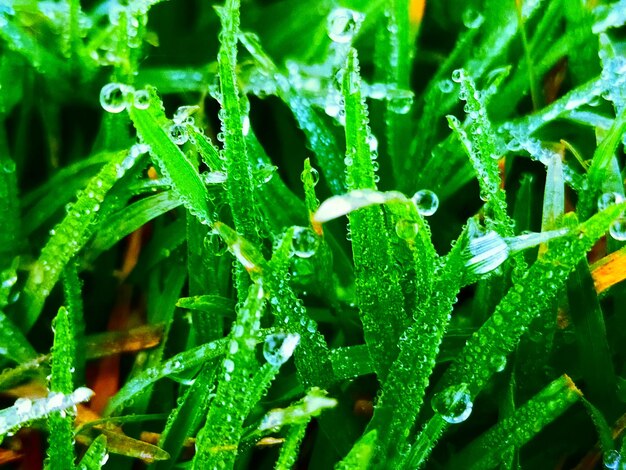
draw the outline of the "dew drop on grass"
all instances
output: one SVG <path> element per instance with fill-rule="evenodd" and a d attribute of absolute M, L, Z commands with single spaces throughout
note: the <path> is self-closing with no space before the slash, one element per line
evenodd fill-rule
<path fill-rule="evenodd" d="M 429 190 L 421 190 L 416 192 L 412 198 L 412 200 L 416 207 L 419 213 L 423 216 L 432 216 L 437 210 L 439 205 L 439 201 L 437 195 L 433 192 Z"/>
<path fill-rule="evenodd" d="M 168 131 L 171 138 L 174 143 L 178 145 L 182 145 L 186 143 L 188 139 L 188 133 L 186 128 L 181 124 L 175 123 L 169 127 Z"/>
<path fill-rule="evenodd" d="M 597 205 L 599 212 L 613 205 L 618 204 L 624 201 L 624 197 L 620 193 L 614 192 L 608 192 L 601 195 L 598 199 Z"/>
<path fill-rule="evenodd" d="M 125 110 L 128 105 L 128 95 L 132 92 L 132 88 L 126 85 L 115 83 L 109 83 L 102 87 L 100 94 L 100 103 L 104 110 L 111 113 L 119 113 Z"/>
<path fill-rule="evenodd" d="M 610 235 L 617 241 L 626 241 L 626 216 L 622 215 L 616 220 L 611 224 L 609 231 Z"/>
<path fill-rule="evenodd" d="M 296 226 L 294 229 L 292 243 L 294 254 L 300 258 L 309 258 L 314 255 L 319 245 L 319 239 L 313 230 L 307 227 Z"/>
<path fill-rule="evenodd" d="M 327 33 L 331 40 L 337 43 L 344 44 L 351 42 L 358 31 L 364 19 L 364 14 L 345 8 L 335 8 L 329 15 L 327 19 Z"/>
<path fill-rule="evenodd" d="M 508 258 L 510 250 L 504 239 L 493 230 L 487 231 L 482 230 L 474 219 L 470 219 L 468 223 L 468 237 L 469 241 L 467 249 L 467 259 L 465 266 L 476 275 L 484 274 L 493 271 L 503 263 Z"/>
<path fill-rule="evenodd" d="M 454 84 L 451 80 L 447 79 L 443 80 L 441 80 L 438 84 L 439 89 L 442 93 L 447 94 L 452 92 L 454 88 Z"/>
<path fill-rule="evenodd" d="M 464 12 L 462 16 L 462 20 L 464 25 L 469 29 L 476 29 L 480 27 L 484 21 L 484 17 L 478 11 L 471 8 L 467 8 Z"/>
<path fill-rule="evenodd" d="M 413 92 L 408 90 L 397 90 L 389 97 L 388 106 L 389 110 L 397 114 L 407 114 L 410 110 L 413 104 L 414 96 Z"/>
<path fill-rule="evenodd" d="M 451 77 L 453 82 L 459 83 L 461 82 L 465 75 L 465 73 L 463 69 L 457 69 L 453 71 Z"/>
<path fill-rule="evenodd" d="M 147 90 L 138 90 L 134 92 L 133 99 L 133 105 L 135 108 L 143 110 L 148 108 L 150 104 L 150 98 L 149 94 Z"/>
<path fill-rule="evenodd" d="M 468 390 L 467 384 L 462 383 L 460 384 L 451 386 L 434 395 L 431 402 L 431 406 L 436 413 L 440 414 L 445 421 L 451 424 L 456 424 L 465 421 L 471 414 L 473 406 Z"/>
<path fill-rule="evenodd" d="M 501 372 L 505 369 L 507 361 L 505 356 L 503 356 L 495 355 L 490 358 L 490 363 L 493 368 L 496 372 Z"/>
<path fill-rule="evenodd" d="M 412 240 L 416 237 L 419 228 L 417 223 L 413 221 L 405 219 L 401 219 L 396 223 L 395 228 L 396 233 L 398 237 L 404 240 Z"/>
<path fill-rule="evenodd" d="M 288 334 L 278 333 L 269 335 L 266 337 L 263 348 L 263 356 L 268 363 L 276 367 L 279 367 L 287 361 L 292 355 L 301 337 L 297 334 Z"/>
<path fill-rule="evenodd" d="M 234 371 L 235 367 L 235 362 L 230 359 L 225 359 L 223 362 L 224 369 L 225 369 L 227 373 L 231 373 Z"/>
<path fill-rule="evenodd" d="M 610 469 L 612 470 L 620 468 L 620 465 L 622 458 L 621 454 L 615 450 L 610 450 L 605 452 L 603 456 L 603 464 L 606 469 Z"/>
<path fill-rule="evenodd" d="M 320 175 L 319 177 L 319 173 L 317 169 L 311 167 L 310 170 L 304 170 L 301 175 L 301 180 L 304 182 L 307 175 L 310 174 L 312 180 L 313 186 L 316 186 L 319 181 Z"/>

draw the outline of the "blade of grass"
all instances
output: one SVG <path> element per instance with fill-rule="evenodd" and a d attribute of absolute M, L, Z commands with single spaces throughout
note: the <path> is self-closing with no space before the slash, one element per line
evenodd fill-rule
<path fill-rule="evenodd" d="M 45 300 L 58 280 L 65 266 L 70 260 L 86 243 L 98 228 L 98 213 L 101 204 L 112 187 L 133 165 L 140 165 L 143 160 L 142 154 L 134 150 L 117 153 L 89 183 L 69 210 L 67 216 L 54 228 L 53 233 L 42 250 L 38 259 L 32 268 L 23 291 L 23 313 L 15 319 L 17 323 L 23 330 L 28 331 L 32 327 L 39 316 Z"/>
<path fill-rule="evenodd" d="M 470 469 L 484 469 L 495 468 L 501 460 L 503 451 L 510 445 L 520 447 L 530 440 L 547 425 L 564 413 L 569 407 L 581 398 L 581 393 L 568 376 L 563 376 L 550 384 L 526 403 L 517 409 L 513 415 L 503 420 L 480 436 L 459 453 L 455 460 Z"/>

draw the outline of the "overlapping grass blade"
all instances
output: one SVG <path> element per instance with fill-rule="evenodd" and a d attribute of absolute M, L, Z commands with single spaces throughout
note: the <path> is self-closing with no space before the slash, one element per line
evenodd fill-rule
<path fill-rule="evenodd" d="M 349 215 L 356 274 L 357 298 L 366 341 L 370 350 L 375 369 L 380 379 L 384 380 L 398 350 L 397 341 L 408 320 L 404 307 L 404 300 L 399 287 L 393 280 L 396 275 L 391 257 L 390 239 L 385 235 L 385 223 L 382 210 L 378 205 L 361 209 Z M 356 51 L 352 48 L 348 54 L 343 79 L 343 91 L 345 103 L 346 125 L 346 158 L 350 163 L 347 168 L 348 187 L 352 189 L 376 189 L 375 173 L 368 142 L 370 131 L 367 121 L 367 110 L 361 92 L 361 82 Z M 377 250 L 371 250 L 372 246 L 378 246 Z"/>
<path fill-rule="evenodd" d="M 89 183 L 69 209 L 67 215 L 53 230 L 52 235 L 42 250 L 39 258 L 32 267 L 23 292 L 23 313 L 15 319 L 19 326 L 26 331 L 30 329 L 38 318 L 46 298 L 58 280 L 65 266 L 84 246 L 98 228 L 98 211 L 107 194 L 118 180 L 131 168 L 143 161 L 141 152 L 131 150 L 117 153 L 111 159 Z"/>
<path fill-rule="evenodd" d="M 495 426 L 484 433 L 460 452 L 455 461 L 462 462 L 463 466 L 469 469 L 487 469 L 497 467 L 502 457 L 502 451 L 512 444 L 519 448 L 527 442 L 546 426 L 564 412 L 581 397 L 581 393 L 568 376 L 563 376 L 550 384 L 526 403 L 516 410 L 513 415 L 501 421 Z"/>

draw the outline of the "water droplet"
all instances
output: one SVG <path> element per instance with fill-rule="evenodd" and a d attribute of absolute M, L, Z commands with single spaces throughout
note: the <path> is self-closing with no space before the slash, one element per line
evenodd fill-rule
<path fill-rule="evenodd" d="M 615 192 L 608 192 L 601 195 L 598 199 L 597 205 L 599 212 L 613 205 L 618 204 L 624 201 L 624 196 L 619 193 Z"/>
<path fill-rule="evenodd" d="M 507 361 L 506 357 L 504 356 L 495 355 L 490 358 L 490 362 L 492 367 L 495 371 L 496 372 L 501 372 L 505 369 Z"/>
<path fill-rule="evenodd" d="M 273 366 L 278 367 L 285 363 L 292 355 L 301 337 L 297 334 L 290 334 L 286 335 L 281 333 L 267 335 L 263 348 L 263 355 L 266 361 Z"/>
<path fill-rule="evenodd" d="M 319 181 L 320 176 L 318 170 L 314 168 L 311 167 L 310 170 L 304 170 L 301 175 L 301 179 L 304 183 L 306 176 L 310 174 L 312 180 L 313 186 L 316 186 Z"/>
<path fill-rule="evenodd" d="M 233 360 L 229 359 L 225 359 L 223 362 L 224 369 L 225 369 L 227 373 L 231 373 L 233 372 L 235 368 L 235 364 Z"/>
<path fill-rule="evenodd" d="M 453 82 L 460 83 L 465 76 L 465 73 L 463 69 L 457 69 L 453 71 L 451 77 Z"/>
<path fill-rule="evenodd" d="M 414 95 L 412 91 L 408 90 L 396 90 L 390 97 L 388 102 L 388 106 L 389 110 L 397 114 L 407 114 L 410 110 L 413 103 Z"/>
<path fill-rule="evenodd" d="M 229 352 L 230 354 L 234 354 L 238 351 L 239 347 L 238 342 L 235 340 L 231 340 L 229 344 Z"/>
<path fill-rule="evenodd" d="M 198 111 L 201 107 L 193 105 L 195 106 L 182 106 L 178 107 L 172 118 L 173 122 L 176 124 L 193 124 L 194 122 L 192 115 Z"/>
<path fill-rule="evenodd" d="M 150 104 L 150 98 L 149 94 L 147 90 L 138 90 L 134 92 L 133 100 L 133 104 L 135 108 L 143 110 L 148 108 Z"/>
<path fill-rule="evenodd" d="M 605 468 L 613 470 L 619 468 L 621 461 L 621 455 L 618 451 L 614 450 L 610 450 L 605 452 L 603 456 L 603 464 Z"/>
<path fill-rule="evenodd" d="M 125 110 L 128 105 L 128 95 L 132 92 L 132 88 L 126 85 L 115 83 L 109 83 L 102 88 L 100 94 L 100 104 L 107 112 L 114 113 L 119 113 Z"/>
<path fill-rule="evenodd" d="M 451 424 L 456 424 L 465 421 L 471 414 L 473 406 L 468 390 L 467 384 L 462 383 L 460 384 L 451 386 L 436 394 L 432 397 L 431 405 L 434 411 L 440 414 L 445 421 Z"/>
<path fill-rule="evenodd" d="M 405 219 L 401 219 L 396 223 L 395 230 L 398 237 L 404 240 L 413 240 L 416 236 L 418 232 L 419 228 L 418 224 L 413 221 Z"/>
<path fill-rule="evenodd" d="M 242 115 L 242 132 L 244 136 L 247 136 L 249 134 L 250 128 L 250 120 L 248 115 L 244 115 L 243 117 Z"/>
<path fill-rule="evenodd" d="M 3 172 L 8 174 L 14 172 L 16 168 L 16 165 L 14 161 L 10 159 L 6 159 L 0 166 Z"/>
<path fill-rule="evenodd" d="M 319 245 L 319 238 L 311 228 L 295 226 L 294 229 L 292 244 L 295 255 L 301 258 L 309 258 L 314 255 Z"/>
<path fill-rule="evenodd" d="M 620 217 L 611 224 L 609 231 L 610 235 L 617 241 L 626 241 L 626 216 L 623 215 Z"/>
<path fill-rule="evenodd" d="M 184 125 L 178 124 L 174 124 L 169 127 L 168 132 L 173 142 L 177 145 L 182 145 L 186 143 L 188 139 L 188 134 L 187 130 Z"/>
<path fill-rule="evenodd" d="M 417 208 L 418 212 L 423 216 L 432 216 L 437 210 L 439 206 L 439 201 L 437 195 L 433 192 L 429 190 L 421 190 L 416 192 L 412 198 L 413 202 Z"/>
<path fill-rule="evenodd" d="M 343 44 L 351 42 L 360 28 L 365 16 L 361 13 L 345 8 L 335 8 L 329 15 L 327 19 L 327 33 L 331 40 L 337 43 Z"/>
<path fill-rule="evenodd" d="M 482 24 L 484 20 L 483 15 L 479 12 L 471 8 L 467 8 L 464 12 L 462 16 L 462 20 L 464 25 L 469 29 L 475 29 L 479 28 Z"/>
<path fill-rule="evenodd" d="M 509 248 L 504 239 L 493 230 L 487 231 L 482 230 L 474 219 L 470 219 L 468 223 L 468 237 L 469 241 L 467 249 L 468 254 L 468 258 L 465 264 L 473 273 L 478 275 L 487 273 L 493 271 L 503 263 L 509 256 Z"/>
<path fill-rule="evenodd" d="M 454 84 L 451 80 L 447 79 L 443 80 L 441 80 L 438 84 L 438 86 L 441 92 L 447 94 L 452 92 L 454 88 Z"/>

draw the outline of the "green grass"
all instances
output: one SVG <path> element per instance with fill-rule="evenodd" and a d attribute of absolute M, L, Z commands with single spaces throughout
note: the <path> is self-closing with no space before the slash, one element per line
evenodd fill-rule
<path fill-rule="evenodd" d="M 626 469 L 626 287 L 626 200 L 624 191 L 626 128 L 626 5 L 623 0 L 348 0 L 225 0 L 225 4 L 194 0 L 60 1 L 7 0 L 0 9 L 0 464 L 30 469 L 172 468 L 453 469 Z"/>

